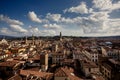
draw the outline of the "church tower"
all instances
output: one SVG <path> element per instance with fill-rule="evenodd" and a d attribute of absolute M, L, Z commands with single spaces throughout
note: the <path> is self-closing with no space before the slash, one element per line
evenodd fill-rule
<path fill-rule="evenodd" d="M 62 33 L 60 31 L 60 36 L 59 37 L 61 42 L 62 40 Z"/>

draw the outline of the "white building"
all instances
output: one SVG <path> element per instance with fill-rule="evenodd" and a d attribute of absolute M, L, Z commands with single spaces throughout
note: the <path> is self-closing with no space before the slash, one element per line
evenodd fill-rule
<path fill-rule="evenodd" d="M 83 58 L 82 53 L 81 51 L 73 51 L 73 59 L 82 59 Z"/>
<path fill-rule="evenodd" d="M 103 57 L 108 57 L 118 60 L 120 60 L 120 49 L 114 49 L 107 47 L 103 47 L 101 48 Z"/>
<path fill-rule="evenodd" d="M 89 59 L 94 62 L 98 62 L 98 52 L 96 51 L 91 50 L 89 51 L 85 50 L 81 52 Z"/>
<path fill-rule="evenodd" d="M 2 39 L 0 42 L 0 44 L 8 44 L 7 40 L 6 39 Z"/>
<path fill-rule="evenodd" d="M 61 53 L 55 53 L 53 54 L 52 55 L 52 63 L 59 64 L 61 60 L 63 60 L 65 57 L 65 55 Z"/>
<path fill-rule="evenodd" d="M 81 65 L 81 70 L 82 70 L 86 77 L 91 76 L 91 74 L 95 74 L 99 73 L 99 69 L 97 65 L 91 61 L 86 60 L 82 60 L 80 61 Z"/>

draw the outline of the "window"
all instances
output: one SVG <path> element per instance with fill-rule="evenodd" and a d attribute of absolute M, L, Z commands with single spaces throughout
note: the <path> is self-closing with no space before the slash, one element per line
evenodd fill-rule
<path fill-rule="evenodd" d="M 105 72 L 106 74 L 106 69 Z"/>
<path fill-rule="evenodd" d="M 95 62 L 97 62 L 97 59 L 95 59 Z"/>
<path fill-rule="evenodd" d="M 109 77 L 109 73 L 108 71 L 108 75 Z"/>
<path fill-rule="evenodd" d="M 89 68 L 89 72 L 91 72 L 91 68 Z"/>

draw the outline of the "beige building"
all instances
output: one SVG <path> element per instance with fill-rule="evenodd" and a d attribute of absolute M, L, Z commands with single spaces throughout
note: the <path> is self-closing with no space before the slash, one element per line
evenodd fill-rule
<path fill-rule="evenodd" d="M 109 59 L 109 60 L 102 63 L 101 67 L 101 71 L 106 80 L 120 80 L 120 63 L 119 62 L 114 60 L 115 59 Z"/>
<path fill-rule="evenodd" d="M 73 59 L 82 59 L 82 55 L 81 57 L 82 53 L 81 51 L 73 51 Z"/>
<path fill-rule="evenodd" d="M 103 57 L 107 56 L 107 53 L 105 48 L 103 47 L 101 47 L 102 55 Z"/>
<path fill-rule="evenodd" d="M 58 50 L 58 44 L 53 44 L 52 47 L 52 52 L 57 52 Z"/>
<path fill-rule="evenodd" d="M 40 62 L 42 70 L 45 71 L 48 69 L 48 54 L 46 53 L 42 54 L 40 56 Z"/>
<path fill-rule="evenodd" d="M 8 43 L 6 39 L 2 39 L 0 42 L 0 44 L 4 44 L 8 45 Z"/>
<path fill-rule="evenodd" d="M 97 65 L 94 63 L 90 61 L 85 60 L 81 60 L 80 62 L 81 64 L 81 68 L 86 77 L 91 76 L 91 74 L 95 74 L 99 73 L 99 69 Z"/>
<path fill-rule="evenodd" d="M 73 69 L 69 67 L 70 68 L 66 67 L 60 67 L 62 68 L 58 68 L 55 72 L 54 76 L 54 80 L 84 80 L 78 77 L 74 74 L 74 70 Z"/>
<path fill-rule="evenodd" d="M 120 60 L 120 49 L 114 49 L 107 47 L 103 47 L 101 48 L 102 52 L 102 56 L 105 57 L 110 57 L 116 60 Z"/>
<path fill-rule="evenodd" d="M 91 61 L 94 62 L 98 62 L 98 53 L 95 49 L 95 51 L 91 50 L 89 51 L 85 50 L 81 52 Z"/>
<path fill-rule="evenodd" d="M 8 57 L 10 55 L 6 54 L 0 54 L 0 60 L 2 60 Z"/>
<path fill-rule="evenodd" d="M 55 64 L 60 64 L 60 61 L 64 59 L 65 57 L 66 56 L 62 53 L 56 53 L 52 54 L 52 63 Z"/>

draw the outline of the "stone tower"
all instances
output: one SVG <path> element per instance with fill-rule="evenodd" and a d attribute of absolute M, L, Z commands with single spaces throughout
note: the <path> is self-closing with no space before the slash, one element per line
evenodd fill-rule
<path fill-rule="evenodd" d="M 62 33 L 60 31 L 60 36 L 59 37 L 61 42 L 62 40 Z"/>

